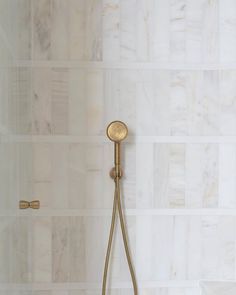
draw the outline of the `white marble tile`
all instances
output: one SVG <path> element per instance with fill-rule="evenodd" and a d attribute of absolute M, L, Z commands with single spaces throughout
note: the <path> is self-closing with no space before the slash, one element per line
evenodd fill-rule
<path fill-rule="evenodd" d="M 68 114 L 68 126 L 69 134 L 74 135 L 82 135 L 86 134 L 86 122 L 87 118 L 86 113 L 86 79 L 85 75 L 84 70 L 76 69 L 69 69 L 69 91 Z"/>
<path fill-rule="evenodd" d="M 236 161 L 235 144 L 220 144 L 219 147 L 219 207 L 224 208 L 235 208 L 236 206 L 235 197 L 236 185 L 235 181 L 236 169 Z"/>
<path fill-rule="evenodd" d="M 169 23 L 170 37 L 170 61 L 175 62 L 184 62 L 185 58 L 186 48 L 185 31 L 186 25 L 186 0 L 178 0 L 180 1 L 171 0 L 169 3 L 170 25 Z"/>
<path fill-rule="evenodd" d="M 225 63 L 235 62 L 236 54 L 235 56 L 236 44 L 235 38 L 236 34 L 235 26 L 236 16 L 236 5 L 235 1 L 231 0 L 228 0 L 224 1 L 220 0 L 219 3 L 219 8 L 220 40 L 220 62 L 227 62 Z"/>
<path fill-rule="evenodd" d="M 68 69 L 52 69 L 51 77 L 52 81 L 51 88 L 52 88 L 51 99 L 51 109 L 52 129 L 52 133 L 55 134 L 68 134 L 69 100 L 69 80 L 68 82 L 69 76 Z"/>
<path fill-rule="evenodd" d="M 85 56 L 86 60 L 101 61 L 102 59 L 102 8 L 103 1 L 101 0 L 93 1 L 95 0 L 86 0 L 86 14 L 85 12 L 86 20 L 86 25 L 85 52 Z"/>
<path fill-rule="evenodd" d="M 53 248 L 52 257 L 52 281 L 55 282 L 68 282 L 69 278 L 69 262 L 70 264 L 69 257 L 69 217 L 52 217 L 52 250 Z"/>
<path fill-rule="evenodd" d="M 202 24 L 203 28 L 202 32 L 203 44 L 203 61 L 206 62 L 211 63 L 218 62 L 219 58 L 219 14 L 221 10 L 221 7 L 219 7 L 219 2 L 218 0 L 215 0 L 211 1 L 204 1 L 203 4 L 203 11 L 204 11 Z"/>
<path fill-rule="evenodd" d="M 69 0 L 69 42 L 68 46 L 70 51 L 70 59 L 75 59 L 84 60 L 85 58 L 85 49 L 86 27 L 86 0 Z"/>
<path fill-rule="evenodd" d="M 32 130 L 33 134 L 52 134 L 52 124 L 51 111 L 52 113 L 51 106 L 52 108 L 51 101 L 51 68 L 35 68 L 33 71 L 33 82 L 32 89 L 33 87 L 32 106 Z"/>
<path fill-rule="evenodd" d="M 51 145 L 51 149 L 52 155 L 51 159 L 52 171 L 52 203 L 54 208 L 68 208 L 68 193 L 69 189 L 68 184 L 69 184 L 68 173 L 68 157 L 69 149 L 68 144 L 64 143 L 60 143 L 58 144 L 56 143 Z"/>
<path fill-rule="evenodd" d="M 134 16 L 134 12 L 136 9 L 136 2 L 138 1 L 132 0 L 120 0 L 120 60 L 123 61 L 135 61 L 136 59 L 137 48 L 136 41 L 136 19 Z"/>
<path fill-rule="evenodd" d="M 103 61 L 108 61 L 119 60 L 120 58 L 120 0 L 103 0 L 103 15 L 102 13 L 103 19 L 103 28 L 102 35 L 103 45 L 102 49 L 103 55 Z"/>
<path fill-rule="evenodd" d="M 233 70 L 224 70 L 226 71 L 221 71 L 219 75 L 219 85 L 220 107 L 220 134 L 223 135 L 235 135 L 236 133 L 236 123 L 235 119 L 236 109 L 235 88 L 236 83 L 235 78 L 236 80 L 236 72 Z"/>
<path fill-rule="evenodd" d="M 42 60 L 47 60 L 51 58 L 51 29 L 52 25 L 51 12 L 52 14 L 51 7 L 51 1 L 49 0 L 34 0 L 32 1 L 33 13 L 33 22 L 32 26 L 33 34 L 33 59 Z"/>
<path fill-rule="evenodd" d="M 50 36 L 50 40 L 51 58 L 54 60 L 63 60 L 68 59 L 69 55 L 69 45 L 70 47 L 69 38 L 69 8 L 67 1 L 59 0 L 50 0 L 51 10 L 51 16 L 50 14 L 51 21 Z"/>
<path fill-rule="evenodd" d="M 153 15 L 151 34 L 151 38 L 150 42 L 151 46 L 151 53 L 152 61 L 158 61 L 165 62 L 169 61 L 170 47 L 170 8 L 169 10 L 170 5 L 170 1 L 163 0 L 159 0 L 157 1 L 153 1 L 153 6 L 151 12 Z"/>
<path fill-rule="evenodd" d="M 87 134 L 90 135 L 103 135 L 105 134 L 104 129 L 103 119 L 104 109 L 104 83 L 103 74 L 101 70 L 88 70 L 86 76 L 86 106 L 87 110 L 86 115 L 86 120 Z"/>
<path fill-rule="evenodd" d="M 218 145 L 212 144 L 187 144 L 186 149 L 186 207 L 199 207 L 197 208 L 206 207 L 217 207 L 218 201 L 218 184 L 219 178 L 218 149 Z"/>
<path fill-rule="evenodd" d="M 202 282 L 201 284 L 202 290 L 202 294 L 205 295 L 226 295 L 231 295 L 235 294 L 236 290 L 236 283 L 234 282 L 219 282 L 215 281 L 210 282 L 210 281 L 208 282 Z"/>
<path fill-rule="evenodd" d="M 85 282 L 86 280 L 86 254 L 85 233 L 86 225 L 85 221 L 83 217 L 71 217 L 70 220 L 69 238 L 70 240 L 70 250 L 69 267 L 70 271 L 69 280 L 71 282 Z"/>
<path fill-rule="evenodd" d="M 151 32 L 152 24 L 153 13 L 152 15 L 153 5 L 154 0 L 141 0 L 136 2 L 136 45 L 137 61 L 148 61 L 150 60 L 151 52 L 151 43 L 152 36 Z"/>
<path fill-rule="evenodd" d="M 51 218 L 49 217 L 34 217 L 32 221 L 32 245 L 33 251 L 32 256 L 33 282 L 37 283 L 44 282 L 52 282 L 52 240 L 51 235 L 52 237 Z M 56 251 L 56 246 L 55 249 Z"/>

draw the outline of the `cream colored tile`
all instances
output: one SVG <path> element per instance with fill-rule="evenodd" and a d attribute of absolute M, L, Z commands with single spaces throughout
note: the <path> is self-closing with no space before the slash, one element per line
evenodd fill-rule
<path fill-rule="evenodd" d="M 235 208 L 236 206 L 235 199 L 236 183 L 235 185 L 236 165 L 236 161 L 235 144 L 220 144 L 219 147 L 219 207 L 224 208 Z"/>
<path fill-rule="evenodd" d="M 136 35 L 136 19 L 134 16 L 134 11 L 136 11 L 136 3 L 138 3 L 134 0 L 120 0 L 120 57 L 121 61 L 135 61 L 136 59 L 137 50 Z"/>
<path fill-rule="evenodd" d="M 70 256 L 69 260 L 70 270 L 70 274 L 69 281 L 72 282 L 85 282 L 86 280 L 86 254 L 85 233 L 85 229 L 86 225 L 83 217 L 71 217 L 70 220 L 70 228 L 69 232 L 70 246 Z"/>
<path fill-rule="evenodd" d="M 46 143 L 42 143 L 38 144 L 34 143 L 36 144 L 33 144 L 33 168 L 34 172 L 33 174 L 33 178 L 35 182 L 48 182 L 52 181 L 52 168 L 53 170 L 52 163 L 52 156 L 51 145 Z"/>
<path fill-rule="evenodd" d="M 68 112 L 69 110 L 68 127 L 69 133 L 72 135 L 87 135 L 86 122 L 87 118 L 86 111 L 86 71 L 78 69 L 69 69 L 69 93 Z M 89 83 L 88 86 L 89 88 Z"/>
<path fill-rule="evenodd" d="M 51 0 L 38 0 L 36 1 L 32 1 L 33 13 L 33 22 L 32 26 L 33 34 L 33 57 L 34 59 L 43 60 L 47 60 L 51 58 L 51 31 L 52 25 L 51 12 L 52 14 L 51 7 Z"/>
<path fill-rule="evenodd" d="M 102 0 L 95 1 L 91 0 L 86 0 L 86 25 L 85 52 L 85 56 L 86 60 L 98 61 L 102 60 Z"/>
<path fill-rule="evenodd" d="M 33 282 L 37 283 L 48 282 L 52 282 L 52 248 L 52 240 L 51 217 L 34 217 L 32 221 L 33 227 L 32 235 L 33 258 L 32 256 L 33 272 Z"/>
<path fill-rule="evenodd" d="M 50 68 L 35 68 L 33 71 L 33 94 L 32 101 L 33 99 L 32 106 L 32 130 L 33 134 L 43 134 L 47 135 L 52 134 L 52 124 L 51 111 L 52 113 L 51 106 L 52 108 L 51 99 L 51 82 L 52 76 L 51 78 L 52 73 Z"/>
<path fill-rule="evenodd" d="M 224 1 L 220 0 L 219 3 L 219 18 L 220 28 L 219 26 L 220 34 L 220 61 L 226 63 L 231 62 L 235 62 L 235 51 L 236 47 L 235 36 L 235 26 L 236 12 L 235 7 L 236 9 L 236 3 L 232 0 L 228 0 Z"/>
<path fill-rule="evenodd" d="M 68 69 L 52 69 L 52 84 L 51 103 L 51 107 L 52 129 L 52 133 L 55 134 L 68 134 L 69 106 L 69 80 L 68 82 L 69 76 Z"/>
<path fill-rule="evenodd" d="M 86 27 L 86 0 L 69 0 L 69 41 L 70 59 L 75 60 L 73 59 L 84 60 L 85 58 L 85 49 Z"/>
<path fill-rule="evenodd" d="M 52 217 L 52 250 L 53 248 L 52 257 L 52 281 L 55 282 L 68 282 L 69 280 L 69 244 L 69 217 Z"/>
<path fill-rule="evenodd" d="M 51 28 L 50 33 L 51 41 L 50 45 L 51 53 L 51 58 L 54 60 L 63 60 L 68 59 L 69 55 L 69 20 L 69 6 L 67 2 L 68 1 L 58 0 L 50 0 L 51 8 Z"/>
<path fill-rule="evenodd" d="M 218 178 L 219 170 L 218 156 L 219 154 L 218 149 L 218 145 L 214 144 L 187 144 L 186 149 L 186 207 L 217 207 L 218 201 L 218 186 L 219 176 Z"/>
<path fill-rule="evenodd" d="M 119 60 L 120 56 L 120 0 L 103 0 L 103 30 L 102 32 L 103 46 L 102 50 L 103 54 L 103 61 L 110 61 Z"/>
<path fill-rule="evenodd" d="M 104 112 L 104 83 L 103 72 L 100 70 L 88 70 L 86 76 L 86 89 L 87 111 L 86 122 L 87 130 L 87 134 L 90 135 L 103 135 L 105 134 L 103 118 Z"/>

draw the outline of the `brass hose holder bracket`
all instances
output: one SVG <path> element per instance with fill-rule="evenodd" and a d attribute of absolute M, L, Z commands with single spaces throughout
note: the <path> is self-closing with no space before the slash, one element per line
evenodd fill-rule
<path fill-rule="evenodd" d="M 110 177 L 114 180 L 118 177 L 120 180 L 122 178 L 123 174 L 123 172 L 121 168 L 120 168 L 117 176 L 116 168 L 114 166 L 110 171 Z"/>
<path fill-rule="evenodd" d="M 20 200 L 19 203 L 19 208 L 22 209 L 29 209 L 27 208 L 35 209 L 39 209 L 40 207 L 40 201 L 38 200 L 31 201 L 31 202 L 23 200 Z"/>

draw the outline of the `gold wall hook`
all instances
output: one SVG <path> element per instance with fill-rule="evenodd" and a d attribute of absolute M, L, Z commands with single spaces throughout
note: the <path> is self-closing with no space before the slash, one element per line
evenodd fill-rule
<path fill-rule="evenodd" d="M 27 208 L 35 209 L 39 209 L 40 207 L 40 201 L 38 200 L 31 201 L 31 202 L 23 200 L 20 200 L 19 203 L 19 208 L 22 209 L 29 209 Z"/>

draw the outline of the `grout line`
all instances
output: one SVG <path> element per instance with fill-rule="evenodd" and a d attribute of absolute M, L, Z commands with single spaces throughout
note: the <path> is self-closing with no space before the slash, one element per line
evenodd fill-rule
<path fill-rule="evenodd" d="M 134 69 L 173 70 L 230 70 L 235 70 L 236 66 L 236 62 L 228 63 L 178 63 L 164 62 L 166 63 L 160 62 L 118 62 L 120 61 L 114 62 L 108 62 L 102 61 L 100 62 L 72 60 L 49 60 L 51 61 L 45 60 L 19 60 L 18 63 L 20 67 L 52 67 L 59 68 L 63 67 L 67 68 L 100 69 Z"/>
<path fill-rule="evenodd" d="M 18 142 L 41 143 L 39 142 L 46 143 L 51 143 L 49 142 L 56 143 L 104 143 L 108 142 L 107 136 L 93 136 L 59 135 L 10 135 L 2 134 L 2 142 Z M 224 144 L 231 143 L 236 143 L 236 136 L 143 136 L 129 136 L 126 141 L 126 143 L 188 143 L 192 144 L 197 143 L 220 143 Z"/>
<path fill-rule="evenodd" d="M 73 290 L 94 289 L 101 289 L 101 283 L 29 283 L 24 284 L 0 284 L 0 290 Z M 167 280 L 165 281 L 147 281 L 139 283 L 139 288 L 158 288 L 162 287 L 167 288 L 173 288 L 177 287 L 188 288 L 199 288 L 199 281 L 195 281 L 185 280 L 181 281 Z M 114 282 L 112 289 L 128 289 L 132 288 L 132 284 L 129 282 L 122 282 L 118 283 Z"/>
<path fill-rule="evenodd" d="M 177 209 L 166 208 L 164 209 L 125 209 L 124 212 L 126 216 L 236 216 L 236 209 L 224 209 L 220 208 L 212 209 L 201 208 L 197 209 L 187 209 L 189 208 Z M 62 216 L 73 216 L 96 217 L 111 216 L 111 209 L 47 209 L 42 208 L 39 210 L 22 211 L 16 210 L 8 210 L 0 211 L 0 216 L 14 217 L 25 216 L 39 217 Z"/>

